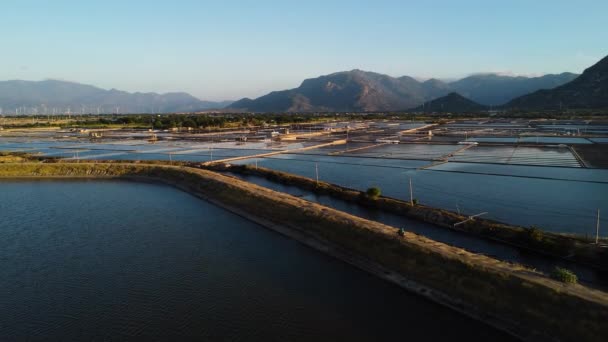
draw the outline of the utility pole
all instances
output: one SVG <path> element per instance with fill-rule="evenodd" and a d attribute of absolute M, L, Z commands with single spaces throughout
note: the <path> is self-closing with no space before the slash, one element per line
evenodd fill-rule
<path fill-rule="evenodd" d="M 409 178 L 409 183 L 410 199 L 410 205 L 412 206 L 414 205 L 413 200 L 413 195 L 412 180 L 410 176 Z"/>
<path fill-rule="evenodd" d="M 319 183 L 319 176 L 318 167 L 318 163 L 315 163 L 316 180 L 316 182 L 317 186 Z"/>
<path fill-rule="evenodd" d="M 598 244 L 599 244 L 599 236 L 600 218 L 600 210 L 598 207 L 597 211 L 597 215 L 596 230 L 596 239 L 595 243 Z"/>

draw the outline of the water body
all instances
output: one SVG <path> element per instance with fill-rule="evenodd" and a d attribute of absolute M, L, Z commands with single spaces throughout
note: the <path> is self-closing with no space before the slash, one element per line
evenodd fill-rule
<path fill-rule="evenodd" d="M 6 138 L 0 137 L 0 151 L 39 153 L 43 155 L 71 159 L 94 160 L 98 159 L 113 160 L 158 160 L 191 161 L 202 162 L 228 158 L 252 155 L 284 150 L 285 151 L 305 147 L 307 143 L 286 143 L 280 144 L 276 143 L 252 142 L 241 144 L 234 142 L 200 142 L 178 141 L 161 141 L 150 143 L 144 140 L 130 140 L 126 139 L 106 142 L 91 142 L 87 140 L 50 140 L 18 138 Z"/>
<path fill-rule="evenodd" d="M 327 156 L 312 156 L 297 154 L 284 154 L 258 160 L 259 166 L 315 178 L 315 165 L 319 166 L 319 178 L 324 181 L 359 190 L 365 190 L 371 187 L 380 187 L 384 195 L 395 198 L 409 200 L 409 177 L 413 181 L 414 195 L 422 204 L 470 214 L 486 212 L 485 217 L 499 221 L 528 227 L 534 225 L 548 231 L 595 236 L 596 208 L 608 213 L 608 169 L 561 168 L 453 162 L 422 170 L 416 168 L 430 163 L 424 161 Z M 600 235 L 608 237 L 608 219 L 602 217 Z M 253 159 L 236 162 L 242 164 L 254 164 Z"/>
<path fill-rule="evenodd" d="M 0 280 L 0 341 L 32 340 L 124 340 L 137 338 L 150 340 L 349 341 L 437 340 L 449 335 L 452 339 L 506 341 L 512 339 L 497 331 L 410 293 L 208 203 L 167 186 L 111 181 L 5 181 L 1 182 L 0 213 L 0 267 L 4 273 Z"/>
<path fill-rule="evenodd" d="M 296 187 L 273 182 L 264 178 L 256 176 L 232 174 L 234 176 L 252 183 L 278 191 L 291 194 L 309 201 L 318 203 L 356 216 L 375 221 L 418 234 L 443 243 L 465 249 L 474 253 L 487 255 L 500 260 L 521 264 L 545 273 L 550 274 L 557 267 L 567 268 L 575 273 L 578 277 L 580 282 L 588 286 L 604 290 L 608 289 L 608 272 L 603 272 L 586 266 L 563 260 L 551 258 L 517 248 L 509 245 L 480 238 L 457 231 L 444 228 L 402 216 L 365 207 L 329 196 L 316 194 Z"/>

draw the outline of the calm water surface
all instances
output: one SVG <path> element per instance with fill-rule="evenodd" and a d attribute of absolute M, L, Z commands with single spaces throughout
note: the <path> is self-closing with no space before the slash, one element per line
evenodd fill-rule
<path fill-rule="evenodd" d="M 505 341 L 510 338 L 490 328 L 434 304 L 228 212 L 169 187 L 113 181 L 4 181 L 0 183 L 0 308 L 0 341 L 40 340 L 121 340 L 138 338 L 150 340 L 263 341 L 370 341 L 403 339 L 414 340 L 453 339 Z"/>
<path fill-rule="evenodd" d="M 549 274 L 557 267 L 567 268 L 576 274 L 580 282 L 591 287 L 608 290 L 608 272 L 603 272 L 587 266 L 559 259 L 551 258 L 523 250 L 516 247 L 466 234 L 454 230 L 448 229 L 398 215 L 361 206 L 326 195 L 321 195 L 296 187 L 273 182 L 262 177 L 233 174 L 232 176 L 238 177 L 252 183 L 278 191 L 291 194 L 309 201 L 316 202 L 326 206 L 364 218 L 380 222 L 396 228 L 401 228 L 443 243 L 465 249 L 474 253 L 484 254 L 500 260 L 521 264 Z"/>
<path fill-rule="evenodd" d="M 429 163 L 424 161 L 326 156 L 310 156 L 290 154 L 285 154 L 257 160 L 259 166 L 314 178 L 317 168 L 320 180 L 363 191 L 371 187 L 379 187 L 384 195 L 395 198 L 409 200 L 409 179 L 412 179 L 414 197 L 423 204 L 473 215 L 486 211 L 485 217 L 499 221 L 528 227 L 534 225 L 546 230 L 561 233 L 574 233 L 591 236 L 595 234 L 597 208 L 608 213 L 608 169 L 561 168 L 452 162 L 423 170 L 416 169 Z M 600 236 L 608 236 L 608 220 L 602 215 Z M 235 162 L 239 164 L 254 164 L 254 158 Z"/>

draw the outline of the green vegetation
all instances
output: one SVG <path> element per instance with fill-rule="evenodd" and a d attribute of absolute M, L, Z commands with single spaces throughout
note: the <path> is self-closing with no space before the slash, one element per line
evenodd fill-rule
<path fill-rule="evenodd" d="M 376 200 L 380 197 L 381 193 L 381 192 L 380 188 L 376 187 L 371 187 L 366 190 L 366 194 L 367 198 L 374 200 Z"/>
<path fill-rule="evenodd" d="M 49 162 L 58 160 L 58 157 L 47 157 L 24 152 L 6 152 L 0 151 L 0 163 L 14 163 L 35 162 L 39 162 L 44 161 Z"/>
<path fill-rule="evenodd" d="M 555 279 L 565 283 L 574 284 L 578 283 L 578 277 L 571 271 L 567 269 L 556 267 L 551 276 Z"/>
<path fill-rule="evenodd" d="M 534 243 L 541 243 L 543 240 L 543 231 L 539 229 L 539 228 L 535 226 L 531 226 L 530 228 L 526 229 L 525 230 L 527 239 L 531 242 Z"/>
<path fill-rule="evenodd" d="M 254 114 L 242 113 L 205 113 L 197 114 L 191 113 L 189 114 L 138 114 L 122 115 L 114 114 L 94 115 L 90 114 L 73 116 L 61 115 L 52 116 L 40 115 L 0 117 L 0 125 L 9 128 L 37 128 L 58 126 L 67 127 L 114 128 L 141 128 L 166 129 L 177 128 L 210 129 L 260 127 L 268 125 L 303 124 L 325 122 L 335 120 L 373 120 L 396 119 L 423 121 L 427 119 L 432 120 L 433 118 L 404 113 L 307 113 L 286 115 L 282 113 L 258 113 Z"/>
<path fill-rule="evenodd" d="M 311 124 L 339 120 L 408 120 L 442 124 L 454 119 L 461 119 L 488 118 L 494 116 L 487 112 L 426 114 L 405 112 L 351 113 L 341 113 L 329 112 L 288 114 L 278 112 L 276 113 L 206 113 L 166 114 L 109 114 L 95 115 L 91 114 L 79 115 L 56 115 L 0 116 L 0 127 L 11 128 L 85 127 L 92 128 L 124 128 L 159 129 L 187 128 L 208 130 L 213 129 L 245 128 L 292 124 Z M 568 110 L 561 111 L 553 110 L 523 111 L 512 110 L 499 114 L 503 117 L 534 119 L 605 119 L 606 110 Z"/>
<path fill-rule="evenodd" d="M 22 162 L 27 159 L 24 156 L 17 154 L 10 153 L 4 152 L 0 152 L 0 163 L 18 163 Z"/>

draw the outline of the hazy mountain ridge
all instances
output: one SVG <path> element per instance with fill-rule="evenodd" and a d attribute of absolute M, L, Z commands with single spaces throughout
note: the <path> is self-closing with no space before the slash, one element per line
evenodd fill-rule
<path fill-rule="evenodd" d="M 551 89 L 571 81 L 579 75 L 567 72 L 559 74 L 550 74 L 538 77 L 509 76 L 505 76 L 494 74 L 478 74 L 467 77 L 449 84 L 451 89 L 465 97 L 484 105 L 493 106 L 502 105 L 515 98 L 541 89 Z"/>
<path fill-rule="evenodd" d="M 570 82 L 550 90 L 540 90 L 530 94 L 522 96 L 512 100 L 504 106 L 507 109 L 563 109 L 572 108 L 581 109 L 585 108 L 608 109 L 608 55 L 594 65 L 588 68 L 578 77 L 574 80 Z"/>
<path fill-rule="evenodd" d="M 56 80 L 34 81 L 0 81 L 0 106 L 4 113 L 14 113 L 17 107 L 23 113 L 50 113 L 55 110 L 59 113 L 69 110 L 73 113 L 94 113 L 99 112 L 142 113 L 191 112 L 227 107 L 223 111 L 274 112 L 304 112 L 323 111 L 350 112 L 395 111 L 416 109 L 424 103 L 446 96 L 440 102 L 445 110 L 459 111 L 463 108 L 483 108 L 487 106 L 508 109 L 539 109 L 564 107 L 569 108 L 608 108 L 608 56 L 589 68 L 580 76 L 571 73 L 551 74 L 538 77 L 509 76 L 494 74 L 477 74 L 449 83 L 438 79 L 430 79 L 422 82 L 408 76 L 396 77 L 359 70 L 343 71 L 304 80 L 298 88 L 272 92 L 255 99 L 242 99 L 233 103 L 204 101 L 184 92 L 177 92 L 164 94 L 135 92 L 131 93 L 114 89 L 106 90 L 89 85 Z"/>
<path fill-rule="evenodd" d="M 413 112 L 441 113 L 446 112 L 456 113 L 463 112 L 474 112 L 488 109 L 488 107 L 471 100 L 457 93 L 453 92 L 445 96 L 427 102 L 420 106 L 411 110 Z"/>
<path fill-rule="evenodd" d="M 483 105 L 500 105 L 518 96 L 540 89 L 552 88 L 573 80 L 578 75 L 570 73 L 537 77 L 507 76 L 492 74 L 478 74 L 453 82 L 446 82 L 436 79 L 431 79 L 421 82 L 409 76 L 396 77 L 360 70 L 350 70 L 304 80 L 298 88 L 273 92 L 255 99 L 246 98 L 235 102 L 229 106 L 230 109 L 257 112 L 288 112 L 333 111 L 352 112 L 367 111 L 394 111 L 411 109 L 421 105 L 425 102 L 456 92 Z"/>
<path fill-rule="evenodd" d="M 137 92 L 131 93 L 115 89 L 105 90 L 94 86 L 71 82 L 56 80 L 33 81 L 11 80 L 9 81 L 0 81 L 0 105 L 5 113 L 14 112 L 18 108 L 26 113 L 32 112 L 34 107 L 40 113 L 44 112 L 51 113 L 55 110 L 59 113 L 69 110 L 74 113 L 81 113 L 84 108 L 84 113 L 97 113 L 98 107 L 101 113 L 108 113 L 117 111 L 121 113 L 153 113 L 193 111 L 224 107 L 231 102 L 221 102 L 203 101 L 187 93 L 181 92 L 175 92 L 162 94 Z"/>

